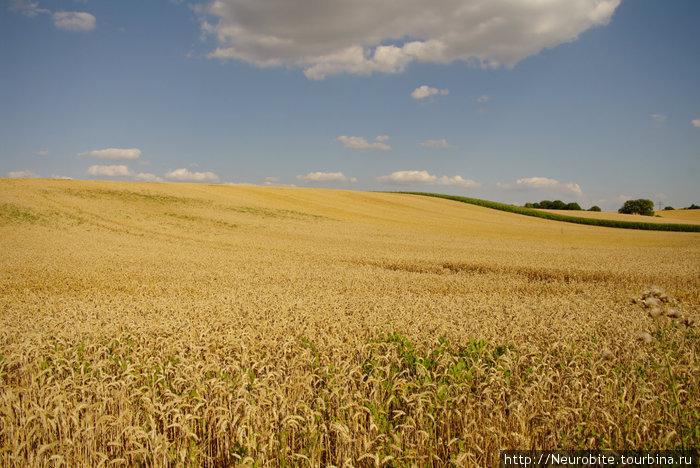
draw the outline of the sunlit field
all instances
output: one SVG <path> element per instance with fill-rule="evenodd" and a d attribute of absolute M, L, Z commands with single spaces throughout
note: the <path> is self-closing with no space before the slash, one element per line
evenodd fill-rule
<path fill-rule="evenodd" d="M 655 216 L 645 216 L 633 214 L 623 214 L 616 212 L 601 212 L 558 210 L 543 209 L 538 211 L 553 213 L 569 216 L 631 222 L 660 223 L 693 224 L 700 224 L 700 210 L 681 210 L 655 211 Z"/>
<path fill-rule="evenodd" d="M 496 466 L 500 449 L 697 449 L 700 443 L 699 367 L 700 233 L 641 231 L 569 224 L 513 214 L 444 199 L 402 194 L 243 186 L 0 179 L 0 466 Z"/>
<path fill-rule="evenodd" d="M 655 214 L 663 218 L 667 218 L 673 222 L 692 221 L 690 222 L 700 223 L 700 210 L 696 209 L 691 210 L 683 209 L 679 209 L 675 210 L 666 210 L 656 211 Z"/>

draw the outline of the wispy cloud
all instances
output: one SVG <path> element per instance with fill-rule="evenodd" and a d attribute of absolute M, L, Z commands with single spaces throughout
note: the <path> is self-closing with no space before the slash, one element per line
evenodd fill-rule
<path fill-rule="evenodd" d="M 490 96 L 486 95 L 483 95 L 479 97 L 475 100 L 479 103 L 485 103 L 489 101 L 490 100 Z"/>
<path fill-rule="evenodd" d="M 132 176 L 133 172 L 125 165 L 93 165 L 88 168 L 86 174 L 93 177 L 98 177 L 102 176 L 107 177 L 119 177 Z"/>
<path fill-rule="evenodd" d="M 661 125 L 665 124 L 666 120 L 667 120 L 667 116 L 662 114 L 651 114 L 650 116 L 654 121 L 657 125 L 661 126 Z"/>
<path fill-rule="evenodd" d="M 700 119 L 695 119 L 691 121 L 692 126 L 696 128 L 700 128 Z"/>
<path fill-rule="evenodd" d="M 304 175 L 297 175 L 296 178 L 301 181 L 305 183 L 332 182 L 357 182 L 357 179 L 354 177 L 349 178 L 341 172 L 311 172 Z"/>
<path fill-rule="evenodd" d="M 41 157 L 50 155 L 49 154 L 49 151 L 38 151 L 33 153 L 36 155 Z"/>
<path fill-rule="evenodd" d="M 420 143 L 420 145 L 424 147 L 443 148 L 453 148 L 453 146 L 449 144 L 445 138 L 437 140 L 430 139 Z"/>
<path fill-rule="evenodd" d="M 449 95 L 449 89 L 439 89 L 425 85 L 422 85 L 414 90 L 411 94 L 411 97 L 414 99 L 419 100 L 438 95 Z"/>
<path fill-rule="evenodd" d="M 151 182 L 163 182 L 164 180 L 160 177 L 154 174 L 150 173 L 137 173 L 134 177 L 136 181 Z"/>
<path fill-rule="evenodd" d="M 12 178 L 36 178 L 40 177 L 37 174 L 30 170 L 24 170 L 22 171 L 12 171 L 7 173 L 7 177 Z"/>
<path fill-rule="evenodd" d="M 34 2 L 23 0 L 14 0 L 9 8 L 13 11 L 17 11 L 23 14 L 28 17 L 32 18 L 40 14 L 48 14 L 52 13 L 49 10 L 39 7 L 38 2 Z"/>
<path fill-rule="evenodd" d="M 25 0 L 13 0 L 9 10 L 19 12 L 28 17 L 33 18 L 40 14 L 44 14 L 51 15 L 52 21 L 56 28 L 74 32 L 85 32 L 93 30 L 96 25 L 96 19 L 94 15 L 86 12 L 63 11 L 53 12 L 48 9 L 39 7 L 39 3 Z"/>
<path fill-rule="evenodd" d="M 85 32 L 93 30 L 96 24 L 96 18 L 92 14 L 85 12 L 74 12 L 60 11 L 54 13 L 51 17 L 56 28 L 74 32 Z"/>
<path fill-rule="evenodd" d="M 538 191 L 546 193 L 550 195 L 559 196 L 567 196 L 582 197 L 583 193 L 580 187 L 577 183 L 571 182 L 564 183 L 554 179 L 543 177 L 531 177 L 519 179 L 514 183 L 497 183 L 496 186 L 504 190 L 529 191 Z"/>
<path fill-rule="evenodd" d="M 470 188 L 479 188 L 481 184 L 470 179 L 466 179 L 459 175 L 451 176 L 439 176 L 428 173 L 426 170 L 409 170 L 405 171 L 397 171 L 388 175 L 377 177 L 378 182 L 391 185 L 427 185 L 454 186 Z"/>
<path fill-rule="evenodd" d="M 96 157 L 100 159 L 114 161 L 135 160 L 141 157 L 141 150 L 136 148 L 127 149 L 111 148 L 90 151 L 79 153 L 78 156 L 83 157 Z"/>
<path fill-rule="evenodd" d="M 183 182 L 208 182 L 215 183 L 219 181 L 219 177 L 213 172 L 193 172 L 185 168 L 181 168 L 166 173 L 164 178 L 171 180 Z"/>
<path fill-rule="evenodd" d="M 385 143 L 390 138 L 386 135 L 377 136 L 374 142 L 370 143 L 363 137 L 341 135 L 335 139 L 342 142 L 347 149 L 360 150 L 377 149 L 386 151 L 391 150 L 391 146 Z"/>

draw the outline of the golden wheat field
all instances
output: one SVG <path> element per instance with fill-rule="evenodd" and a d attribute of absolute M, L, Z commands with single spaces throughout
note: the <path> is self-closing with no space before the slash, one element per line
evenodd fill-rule
<path fill-rule="evenodd" d="M 1 179 L 0 188 L 0 466 L 357 466 L 496 466 L 500 449 L 606 448 L 623 449 L 697 449 L 700 443 L 699 363 L 700 234 L 627 230 L 569 224 L 512 214 L 442 199 L 399 194 L 270 187 Z"/>
<path fill-rule="evenodd" d="M 679 209 L 675 210 L 659 210 L 654 213 L 662 218 L 666 218 L 673 221 L 669 222 L 690 221 L 696 223 L 700 223 L 700 210 L 696 209 L 689 210 L 687 209 Z"/>
<path fill-rule="evenodd" d="M 616 212 L 601 212 L 579 211 L 539 209 L 541 211 L 576 217 L 622 221 L 631 222 L 639 222 L 659 224 L 662 223 L 685 224 L 700 224 L 700 210 L 683 210 L 661 211 L 655 211 L 655 216 L 645 216 L 634 214 L 623 214 Z"/>

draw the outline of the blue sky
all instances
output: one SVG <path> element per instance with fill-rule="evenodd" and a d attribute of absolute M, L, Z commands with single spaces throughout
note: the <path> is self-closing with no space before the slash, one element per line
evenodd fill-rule
<path fill-rule="evenodd" d="M 556 198 L 615 210 L 628 198 L 646 198 L 678 207 L 700 202 L 700 32 L 700 3 L 696 0 L 552 0 L 548 2 L 484 0 L 324 0 L 110 1 L 86 0 L 0 1 L 0 176 L 285 185 L 363 190 L 420 190 L 465 195 L 512 203 Z"/>

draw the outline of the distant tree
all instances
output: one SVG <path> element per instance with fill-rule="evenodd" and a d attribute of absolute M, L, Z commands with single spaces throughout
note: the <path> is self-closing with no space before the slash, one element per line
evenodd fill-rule
<path fill-rule="evenodd" d="M 565 210 L 582 210 L 579 204 L 575 202 L 569 203 L 568 204 L 560 200 L 556 200 L 552 201 L 548 200 L 543 200 L 540 202 L 530 203 L 526 203 L 524 207 L 531 208 L 542 209 Z"/>
<path fill-rule="evenodd" d="M 664 209 L 665 211 L 674 210 L 676 210 L 671 206 L 666 206 Z"/>
<path fill-rule="evenodd" d="M 693 204 L 686 209 L 700 209 L 700 206 Z"/>
<path fill-rule="evenodd" d="M 627 200 L 624 204 L 618 211 L 619 213 L 626 214 L 638 214 L 648 216 L 654 216 L 654 205 L 652 201 L 647 199 L 637 199 L 635 200 Z"/>
<path fill-rule="evenodd" d="M 591 207 L 588 211 L 596 212 L 600 212 L 602 211 L 600 207 L 596 205 L 595 205 Z"/>

